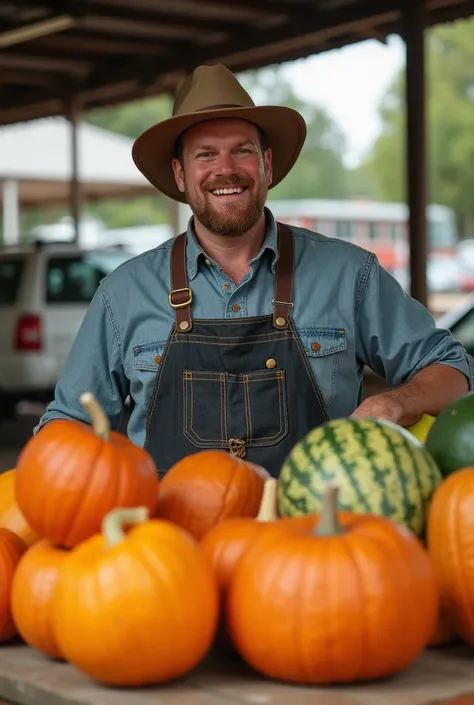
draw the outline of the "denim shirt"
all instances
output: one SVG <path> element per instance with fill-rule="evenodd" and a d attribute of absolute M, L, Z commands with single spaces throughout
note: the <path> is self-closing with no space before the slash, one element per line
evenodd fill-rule
<path fill-rule="evenodd" d="M 375 255 L 357 246 L 291 225 L 295 242 L 295 279 L 291 315 L 331 418 L 350 416 L 362 398 L 362 377 L 365 364 L 386 378 L 392 387 L 408 381 L 421 369 L 432 363 L 442 363 L 462 371 L 469 380 L 470 389 L 474 390 L 474 361 L 446 330 L 437 328 L 431 315 L 421 304 L 407 295 L 397 282 L 379 263 Z M 91 422 L 79 400 L 82 393 L 88 390 L 94 394 L 109 417 L 112 429 L 118 429 L 122 419 L 124 402 L 129 394 L 133 401 L 127 432 L 131 440 L 141 447 L 145 441 L 145 421 L 156 377 L 174 318 L 168 299 L 170 288 L 170 256 L 173 239 L 157 247 L 128 260 L 102 280 L 88 309 L 69 355 L 54 397 L 34 430 L 35 434 L 49 419 L 64 418 Z M 265 241 L 258 255 L 249 263 L 251 270 L 237 286 L 200 247 L 195 237 L 191 217 L 187 230 L 187 267 L 190 286 L 193 292 L 192 316 L 196 318 L 235 318 L 272 314 L 277 254 L 277 230 L 275 218 L 266 207 L 267 229 Z"/>

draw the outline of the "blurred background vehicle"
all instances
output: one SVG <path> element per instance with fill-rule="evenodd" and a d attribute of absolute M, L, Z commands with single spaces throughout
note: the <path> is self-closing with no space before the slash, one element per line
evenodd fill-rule
<path fill-rule="evenodd" d="M 18 401 L 22 400 L 47 402 L 51 399 L 55 385 L 60 376 L 73 341 L 90 302 L 102 278 L 131 257 L 130 251 L 118 249 L 87 249 L 66 243 L 39 243 L 34 244 L 0 247 L 0 418 L 13 417 Z"/>

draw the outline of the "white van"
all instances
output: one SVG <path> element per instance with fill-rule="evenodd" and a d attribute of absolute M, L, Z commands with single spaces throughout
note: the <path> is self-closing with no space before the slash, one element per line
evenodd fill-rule
<path fill-rule="evenodd" d="M 85 249 L 71 243 L 38 243 L 0 247 L 0 418 L 13 417 L 19 400 L 49 402 L 53 395 L 54 388 L 61 375 L 68 354 L 88 306 L 102 278 L 132 256 L 130 252 L 116 249 Z"/>

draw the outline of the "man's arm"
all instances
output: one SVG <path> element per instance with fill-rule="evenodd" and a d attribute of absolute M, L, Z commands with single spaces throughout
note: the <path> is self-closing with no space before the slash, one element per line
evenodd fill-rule
<path fill-rule="evenodd" d="M 48 422 L 54 419 L 71 419 L 87 423 L 91 423 L 88 413 L 80 404 L 80 395 L 85 392 L 92 392 L 108 416 L 112 429 L 117 429 L 120 425 L 123 413 L 123 405 L 128 393 L 128 382 L 124 372 L 118 331 L 112 322 L 102 286 L 99 286 L 89 306 L 69 354 L 62 376 L 56 387 L 54 397 L 34 430 L 35 434 Z"/>
<path fill-rule="evenodd" d="M 392 276 L 374 259 L 358 312 L 358 353 L 359 359 L 385 378 L 394 389 L 370 397 L 364 400 L 352 415 L 356 417 L 376 417 L 389 419 L 403 426 L 413 424 L 425 413 L 436 415 L 445 406 L 457 397 L 474 389 L 474 361 L 447 330 L 437 328 L 432 316 L 420 303 L 407 295 Z"/>
<path fill-rule="evenodd" d="M 458 370 L 443 364 L 431 364 L 416 374 L 411 381 L 392 390 L 371 396 L 363 401 L 351 416 L 356 417 L 373 417 L 389 419 L 402 426 L 407 426 L 413 424 L 425 413 L 435 416 L 449 403 L 455 398 L 469 391 L 469 385 L 466 376 Z"/>

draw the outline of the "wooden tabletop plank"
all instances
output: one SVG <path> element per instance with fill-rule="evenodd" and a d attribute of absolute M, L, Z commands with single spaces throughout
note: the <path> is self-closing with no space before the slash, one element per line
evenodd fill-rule
<path fill-rule="evenodd" d="M 0 650 L 0 705 L 152 705 L 254 705 L 360 705 L 427 705 L 434 702 L 438 705 L 445 700 L 461 694 L 471 693 L 474 701 L 474 651 L 462 646 L 428 650 L 404 673 L 381 682 L 349 687 L 319 688 L 306 688 L 272 682 L 256 674 L 238 659 L 217 659 L 210 657 L 197 669 L 181 681 L 160 686 L 140 689 L 117 689 L 101 687 L 68 664 L 51 660 L 22 644 L 13 646 L 1 645 Z"/>

